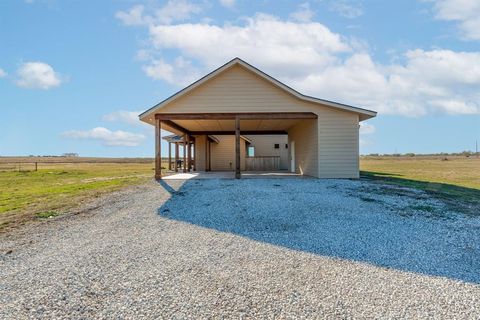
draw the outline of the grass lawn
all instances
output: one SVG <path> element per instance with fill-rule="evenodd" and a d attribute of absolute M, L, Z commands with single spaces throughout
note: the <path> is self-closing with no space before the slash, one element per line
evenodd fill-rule
<path fill-rule="evenodd" d="M 480 158 L 472 157 L 461 157 L 419 156 L 414 157 L 362 157 L 360 161 L 361 173 L 362 177 L 378 181 L 416 188 L 424 190 L 435 196 L 444 200 L 453 205 L 457 205 L 461 202 L 465 202 L 464 211 L 471 213 L 480 210 Z"/>
<path fill-rule="evenodd" d="M 113 163 L 106 159 L 87 159 L 96 163 L 85 163 L 85 158 L 77 158 L 75 163 L 39 163 L 37 171 L 0 171 L 0 231 L 8 226 L 13 226 L 34 219 L 44 219 L 67 212 L 81 202 L 129 185 L 139 184 L 153 177 L 153 162 L 134 159 L 122 159 L 123 163 Z M 450 157 L 446 161 L 439 157 L 419 157 L 362 157 L 361 162 L 362 177 L 385 183 L 392 183 L 421 189 L 459 208 L 458 203 L 465 203 L 460 208 L 468 213 L 480 211 L 480 158 Z M 29 157 L 15 160 L 33 161 Z M 0 158 L 0 166 L 4 162 L 6 158 Z M 22 168 L 29 168 L 26 163 Z"/>
<path fill-rule="evenodd" d="M 0 172 L 0 230 L 9 225 L 21 224 L 26 221 L 34 219 L 42 219 L 61 214 L 76 206 L 83 201 L 120 188 L 126 186 L 141 183 L 153 177 L 153 162 L 98 163 L 73 163 L 51 164 L 39 163 L 39 171 L 6 171 Z"/>

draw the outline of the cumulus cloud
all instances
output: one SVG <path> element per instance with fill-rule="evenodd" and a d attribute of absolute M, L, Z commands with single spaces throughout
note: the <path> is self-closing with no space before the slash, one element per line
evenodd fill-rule
<path fill-rule="evenodd" d="M 7 74 L 1 67 L 0 69 L 0 78 L 6 77 L 7 75 Z"/>
<path fill-rule="evenodd" d="M 160 24 L 169 24 L 176 21 L 183 21 L 188 19 L 193 15 L 200 13 L 203 9 L 197 4 L 191 3 L 186 0 L 170 0 L 163 6 L 152 10 L 152 14 L 146 14 L 145 6 L 141 5 L 137 5 L 126 11 L 118 11 L 115 16 L 126 25 L 133 26 Z"/>
<path fill-rule="evenodd" d="M 251 18 L 246 18 L 244 24 L 237 25 L 229 24 L 222 26 L 201 23 L 195 24 L 156 25 L 149 28 L 152 46 L 157 50 L 167 50 L 172 49 L 179 50 L 184 57 L 188 57 L 199 61 L 209 69 L 214 68 L 236 56 L 252 61 L 269 70 L 291 74 L 303 74 L 313 67 L 320 67 L 328 65 L 337 59 L 333 54 L 351 51 L 350 47 L 339 34 L 333 32 L 323 25 L 315 22 L 305 23 L 297 23 L 290 21 L 283 21 L 273 16 L 264 14 L 258 14 Z"/>
<path fill-rule="evenodd" d="M 120 110 L 105 115 L 101 118 L 105 121 L 112 122 L 120 122 L 136 126 L 144 124 L 144 123 L 139 120 L 138 115 L 144 111 L 130 111 Z"/>
<path fill-rule="evenodd" d="M 154 59 L 147 65 L 143 66 L 143 69 L 146 75 L 154 79 L 158 80 L 162 80 L 166 82 L 174 85 L 178 85 L 185 86 L 191 83 L 200 77 L 200 74 L 198 70 L 192 66 L 191 62 L 187 60 L 180 56 L 175 59 L 173 63 L 169 64 L 162 59 Z"/>
<path fill-rule="evenodd" d="M 234 0 L 219 0 L 220 4 L 225 7 L 229 8 L 233 8 L 235 6 L 235 2 L 237 1 Z"/>
<path fill-rule="evenodd" d="M 70 138 L 81 139 L 90 139 L 97 140 L 101 141 L 104 145 L 109 146 L 124 146 L 133 147 L 137 146 L 146 138 L 144 134 L 139 134 L 123 131 L 122 130 L 112 131 L 106 128 L 102 127 L 97 127 L 90 130 L 85 131 L 77 130 L 68 131 L 63 133 L 62 136 Z"/>
<path fill-rule="evenodd" d="M 36 89 L 34 88 L 42 89 L 46 90 L 60 85 L 62 81 L 60 75 L 48 64 L 41 62 L 26 62 L 19 67 L 17 71 L 17 77 L 16 84 L 20 87 L 25 88 L 29 88 Z"/>
<path fill-rule="evenodd" d="M 310 4 L 307 2 L 300 5 L 297 11 L 293 12 L 290 16 L 292 19 L 301 22 L 310 22 L 312 19 L 314 15 L 314 10 L 313 12 L 310 8 Z"/>
<path fill-rule="evenodd" d="M 480 53 L 455 52 L 448 50 L 414 50 L 406 52 L 403 58 L 404 62 L 400 64 L 382 65 L 376 64 L 367 53 L 354 54 L 338 65 L 331 66 L 319 72 L 314 72 L 296 83 L 299 88 L 308 93 L 374 109 L 386 114 L 401 114 L 411 116 L 420 116 L 434 112 L 441 112 L 451 114 L 480 114 L 479 94 L 475 87 L 480 86 Z"/>
<path fill-rule="evenodd" d="M 135 26 L 147 24 L 149 23 L 143 15 L 144 13 L 144 6 L 142 5 L 138 5 L 133 7 L 130 10 L 126 11 L 118 11 L 115 15 L 116 18 L 120 20 L 124 24 L 128 26 Z"/>
<path fill-rule="evenodd" d="M 467 40 L 480 40 L 480 0 L 427 0 L 434 3 L 435 18 L 440 20 L 457 22 L 463 38 Z"/>
<path fill-rule="evenodd" d="M 358 46 L 358 40 L 345 37 L 332 31 L 321 23 L 284 20 L 265 14 L 257 14 L 234 24 L 219 25 L 212 23 L 153 24 L 148 26 L 150 38 L 147 61 L 143 68 L 148 76 L 180 87 L 185 85 L 236 56 L 242 58 L 303 93 L 331 100 L 371 109 L 387 114 L 398 114 L 410 116 L 421 116 L 429 113 L 480 114 L 480 94 L 477 89 L 480 85 L 480 52 L 459 52 L 448 50 L 412 50 L 405 52 L 397 62 L 389 64 L 381 64 L 374 61 L 366 46 Z M 162 55 L 167 52 L 177 58 L 167 59 Z"/>
<path fill-rule="evenodd" d="M 360 16 L 363 15 L 363 11 L 361 7 L 344 0 L 339 0 L 332 2 L 330 6 L 330 10 L 333 11 L 346 18 L 352 19 Z"/>

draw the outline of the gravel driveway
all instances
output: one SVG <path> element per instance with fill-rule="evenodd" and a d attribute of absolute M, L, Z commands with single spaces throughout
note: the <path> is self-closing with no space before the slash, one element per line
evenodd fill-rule
<path fill-rule="evenodd" d="M 480 218 L 463 216 L 421 192 L 379 185 L 364 181 L 299 179 L 246 180 L 212 180 L 172 181 L 133 187 L 98 199 L 80 212 L 24 227 L 12 233 L 0 235 L 0 319 L 33 318 L 127 318 L 296 318 L 480 318 Z"/>

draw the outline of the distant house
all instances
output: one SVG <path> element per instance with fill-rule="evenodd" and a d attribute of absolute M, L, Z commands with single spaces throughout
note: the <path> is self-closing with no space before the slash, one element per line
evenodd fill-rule
<path fill-rule="evenodd" d="M 62 157 L 77 157 L 80 155 L 77 153 L 64 153 L 63 152 Z"/>
<path fill-rule="evenodd" d="M 298 92 L 240 59 L 236 58 L 141 114 L 139 119 L 156 127 L 156 178 L 161 179 L 161 154 L 160 133 L 162 129 L 172 132 L 176 138 L 177 142 L 170 141 L 169 152 L 171 156 L 173 144 L 177 147 L 187 146 L 183 160 L 185 164 L 182 169 L 186 171 L 193 169 L 201 171 L 220 170 L 234 170 L 238 179 L 242 170 L 273 170 L 284 170 L 320 178 L 359 178 L 359 122 L 376 116 L 376 112 L 360 108 L 307 96 Z"/>

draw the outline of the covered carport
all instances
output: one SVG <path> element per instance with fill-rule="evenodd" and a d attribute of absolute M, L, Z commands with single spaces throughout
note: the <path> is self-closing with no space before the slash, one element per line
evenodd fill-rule
<path fill-rule="evenodd" d="M 161 168 L 161 129 L 166 130 L 182 136 L 185 144 L 189 146 L 192 140 L 194 145 L 196 166 L 201 166 L 205 171 L 209 171 L 209 165 L 211 136 L 220 135 L 231 135 L 235 136 L 234 142 L 235 146 L 235 178 L 241 178 L 241 145 L 240 143 L 242 135 L 282 134 L 283 135 L 288 134 L 289 130 L 299 125 L 303 121 L 314 121 L 318 118 L 317 114 L 310 112 L 262 112 L 246 113 L 158 113 L 154 115 L 155 121 L 155 144 L 156 148 L 155 159 L 155 175 L 156 179 L 161 179 L 162 175 Z M 188 155 L 186 158 L 187 163 L 186 167 L 190 168 L 191 157 L 190 146 L 187 150 Z M 201 141 L 201 136 L 205 142 L 202 147 L 197 141 Z M 201 148 L 204 152 L 203 157 L 199 155 L 202 154 Z"/>
<path fill-rule="evenodd" d="M 142 121 L 156 127 L 156 178 L 161 179 L 161 157 L 160 134 L 162 128 L 185 138 L 187 146 L 193 141 L 195 153 L 195 169 L 209 171 L 210 158 L 220 154 L 231 167 L 223 165 L 222 171 L 228 169 L 234 171 L 237 178 L 241 177 L 243 153 L 246 146 L 241 142 L 242 137 L 258 135 L 288 135 L 289 171 L 303 175 L 321 178 L 359 178 L 359 122 L 375 117 L 376 112 L 352 106 L 304 95 L 242 60 L 237 57 L 147 110 L 138 116 Z M 222 141 L 212 147 L 212 142 L 208 138 L 216 135 Z M 210 147 L 216 151 L 210 153 Z"/>

